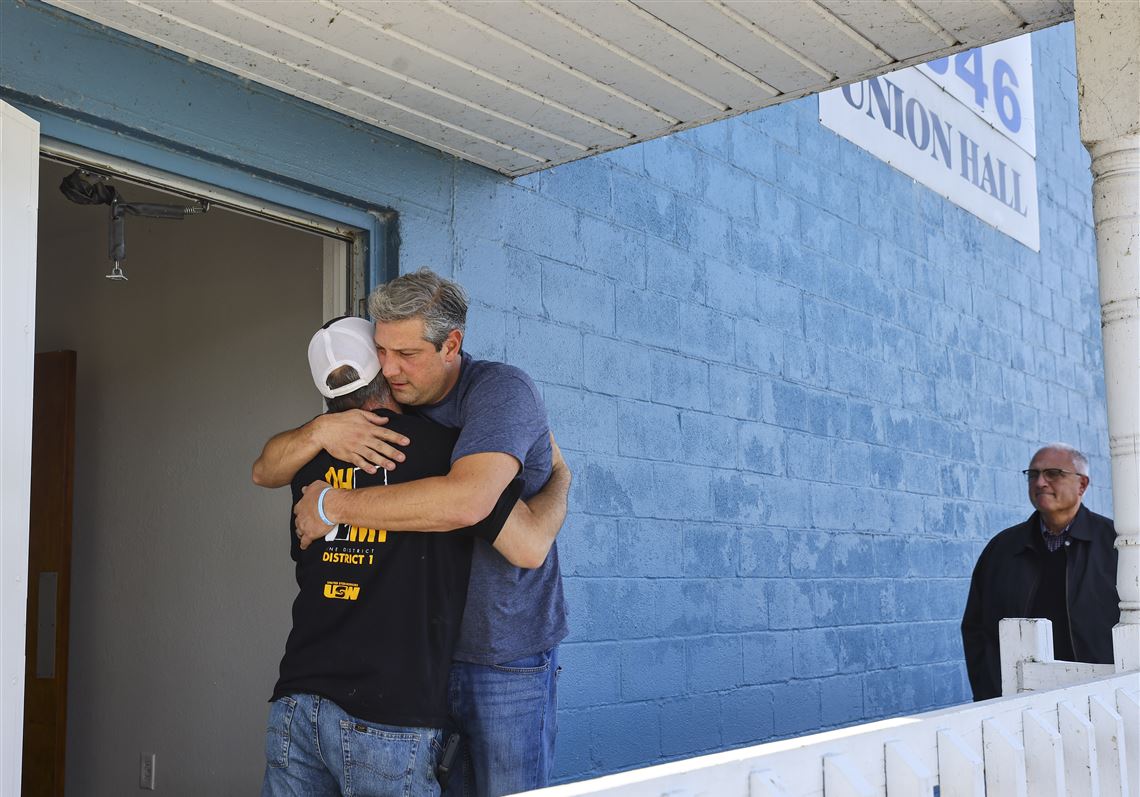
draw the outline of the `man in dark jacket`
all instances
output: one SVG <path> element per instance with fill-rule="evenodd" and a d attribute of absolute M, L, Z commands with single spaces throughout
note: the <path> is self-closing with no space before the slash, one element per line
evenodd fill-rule
<path fill-rule="evenodd" d="M 961 627 L 967 670 L 975 701 L 1001 696 L 998 624 L 1003 618 L 1046 618 L 1053 622 L 1054 656 L 1059 660 L 1099 663 L 1113 663 L 1112 628 L 1119 620 L 1119 601 L 1116 589 L 1117 554 L 1113 521 L 1084 508 L 1080 502 L 1089 483 L 1087 459 L 1079 450 L 1063 444 L 1052 444 L 1037 451 L 1026 471 L 1029 498 L 1036 511 L 1024 522 L 1002 531 L 987 544 L 975 567 Z"/>

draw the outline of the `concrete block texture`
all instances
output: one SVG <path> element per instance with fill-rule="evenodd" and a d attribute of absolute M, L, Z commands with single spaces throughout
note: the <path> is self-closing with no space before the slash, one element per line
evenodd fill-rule
<path fill-rule="evenodd" d="M 579 180 L 610 192 L 596 203 L 564 194 L 577 177 L 545 178 L 580 225 L 638 236 L 642 248 L 580 241 L 589 262 L 544 261 L 543 294 L 551 320 L 581 332 L 583 357 L 581 387 L 561 377 L 553 406 L 566 406 L 587 502 L 582 517 L 617 520 L 616 540 L 592 557 L 568 538 L 578 532 L 597 542 L 598 526 L 576 523 L 565 535 L 575 569 L 569 581 L 650 584 L 653 621 L 620 648 L 621 697 L 612 699 L 611 667 L 601 667 L 595 689 L 589 673 L 565 672 L 577 710 L 639 712 L 658 761 L 968 700 L 957 628 L 973 563 L 986 539 L 1030 512 L 1019 471 L 1039 444 L 1055 437 L 1088 447 L 1096 486 L 1086 500 L 1097 511 L 1108 511 L 1104 405 L 1087 162 L 1073 155 L 1038 161 L 1043 247 L 1031 252 L 819 126 L 810 99 L 641 146 L 641 160 L 614 159 L 607 182 L 593 165 Z M 1038 129 L 1044 151 L 1078 153 L 1074 79 L 1052 72 L 1036 85 L 1039 106 L 1066 118 Z M 583 617 L 599 608 L 595 599 L 574 608 L 573 645 L 610 645 L 628 616 Z M 559 758 L 560 778 L 628 768 L 628 746 Z M 588 415 L 568 401 L 577 392 L 611 401 L 591 436 Z M 1037 48 L 1069 58 L 1071 30 L 1038 33 Z M 599 312 L 548 303 L 556 285 L 594 304 Z M 582 273 L 595 285 L 572 283 Z"/>

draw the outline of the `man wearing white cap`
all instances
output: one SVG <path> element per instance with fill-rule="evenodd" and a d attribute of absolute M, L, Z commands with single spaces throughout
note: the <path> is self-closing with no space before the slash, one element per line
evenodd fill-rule
<path fill-rule="evenodd" d="M 447 679 L 465 601 L 474 537 L 481 537 L 512 559 L 511 539 L 534 536 L 526 522 L 562 523 L 570 474 L 560 462 L 550 489 L 531 498 L 529 514 L 511 513 L 522 487 L 520 479 L 508 486 L 487 518 L 471 527 L 452 534 L 403 532 L 329 523 L 329 533 L 302 550 L 293 524 L 290 538 L 299 589 L 293 608 L 293 624 L 274 691 L 267 732 L 267 765 L 262 795 L 438 795 L 437 768 L 448 722 Z M 425 419 L 401 415 L 382 377 L 372 338 L 372 324 L 359 318 L 338 318 L 314 334 L 308 350 L 313 379 L 332 414 L 355 408 L 383 415 L 391 428 L 414 439 L 398 472 L 369 473 L 319 450 L 292 479 L 293 501 L 300 499 L 302 487 L 319 480 L 324 491 L 345 490 L 441 475 L 448 470 L 457 433 Z"/>
<path fill-rule="evenodd" d="M 523 499 L 530 501 L 547 482 L 554 455 L 548 417 L 540 389 L 523 370 L 505 363 L 476 359 L 463 349 L 468 300 L 461 286 L 425 268 L 399 277 L 373 290 L 368 307 L 375 324 L 375 343 L 382 370 L 395 399 L 410 412 L 459 432 L 449 471 L 442 477 L 352 491 L 325 491 L 318 481 L 307 486 L 294 510 L 302 547 L 322 537 L 333 522 L 424 531 L 465 527 L 488 515 L 502 489 L 520 475 L 524 481 Z M 546 786 L 551 778 L 557 730 L 558 647 L 570 629 L 555 537 L 531 523 L 536 532 L 519 537 L 525 556 L 508 561 L 486 545 L 475 543 L 466 608 L 454 657 L 449 691 L 452 714 L 463 738 L 463 793 L 477 797 L 499 797 Z M 299 465 L 294 449 L 318 444 L 366 467 L 402 468 L 402 454 L 393 446 L 405 446 L 408 438 L 348 412 L 349 428 L 342 439 L 325 424 L 311 423 L 272 438 L 266 446 L 254 479 L 270 485 L 289 482 Z"/>

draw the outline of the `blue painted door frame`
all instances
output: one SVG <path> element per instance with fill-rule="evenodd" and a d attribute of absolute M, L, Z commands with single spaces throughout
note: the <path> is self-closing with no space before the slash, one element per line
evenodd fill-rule
<path fill-rule="evenodd" d="M 62 142 L 131 162 L 151 169 L 192 180 L 358 230 L 365 249 L 366 291 L 398 274 L 398 239 L 395 213 L 388 209 L 366 210 L 350 198 L 330 196 L 328 192 L 249 167 L 170 146 L 160 141 L 149 141 L 130 130 L 119 129 L 100 120 L 86 118 L 81 114 L 46 108 L 30 99 L 0 88 L 0 97 L 41 123 L 41 140 Z"/>

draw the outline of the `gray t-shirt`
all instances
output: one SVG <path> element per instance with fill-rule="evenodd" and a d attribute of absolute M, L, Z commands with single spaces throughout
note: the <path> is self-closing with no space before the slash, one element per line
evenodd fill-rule
<path fill-rule="evenodd" d="M 530 570 L 514 567 L 485 541 L 476 540 L 464 616 L 454 657 L 458 660 L 487 665 L 504 663 L 550 649 L 567 635 L 566 611 L 556 543 L 541 568 Z M 523 462 L 524 498 L 534 495 L 546 483 L 551 471 L 551 450 L 546 409 L 536 386 L 522 370 L 504 363 L 474 359 L 463 352 L 459 381 L 439 403 L 407 408 L 442 425 L 461 430 L 452 454 L 452 463 L 473 453 L 504 452 Z"/>

